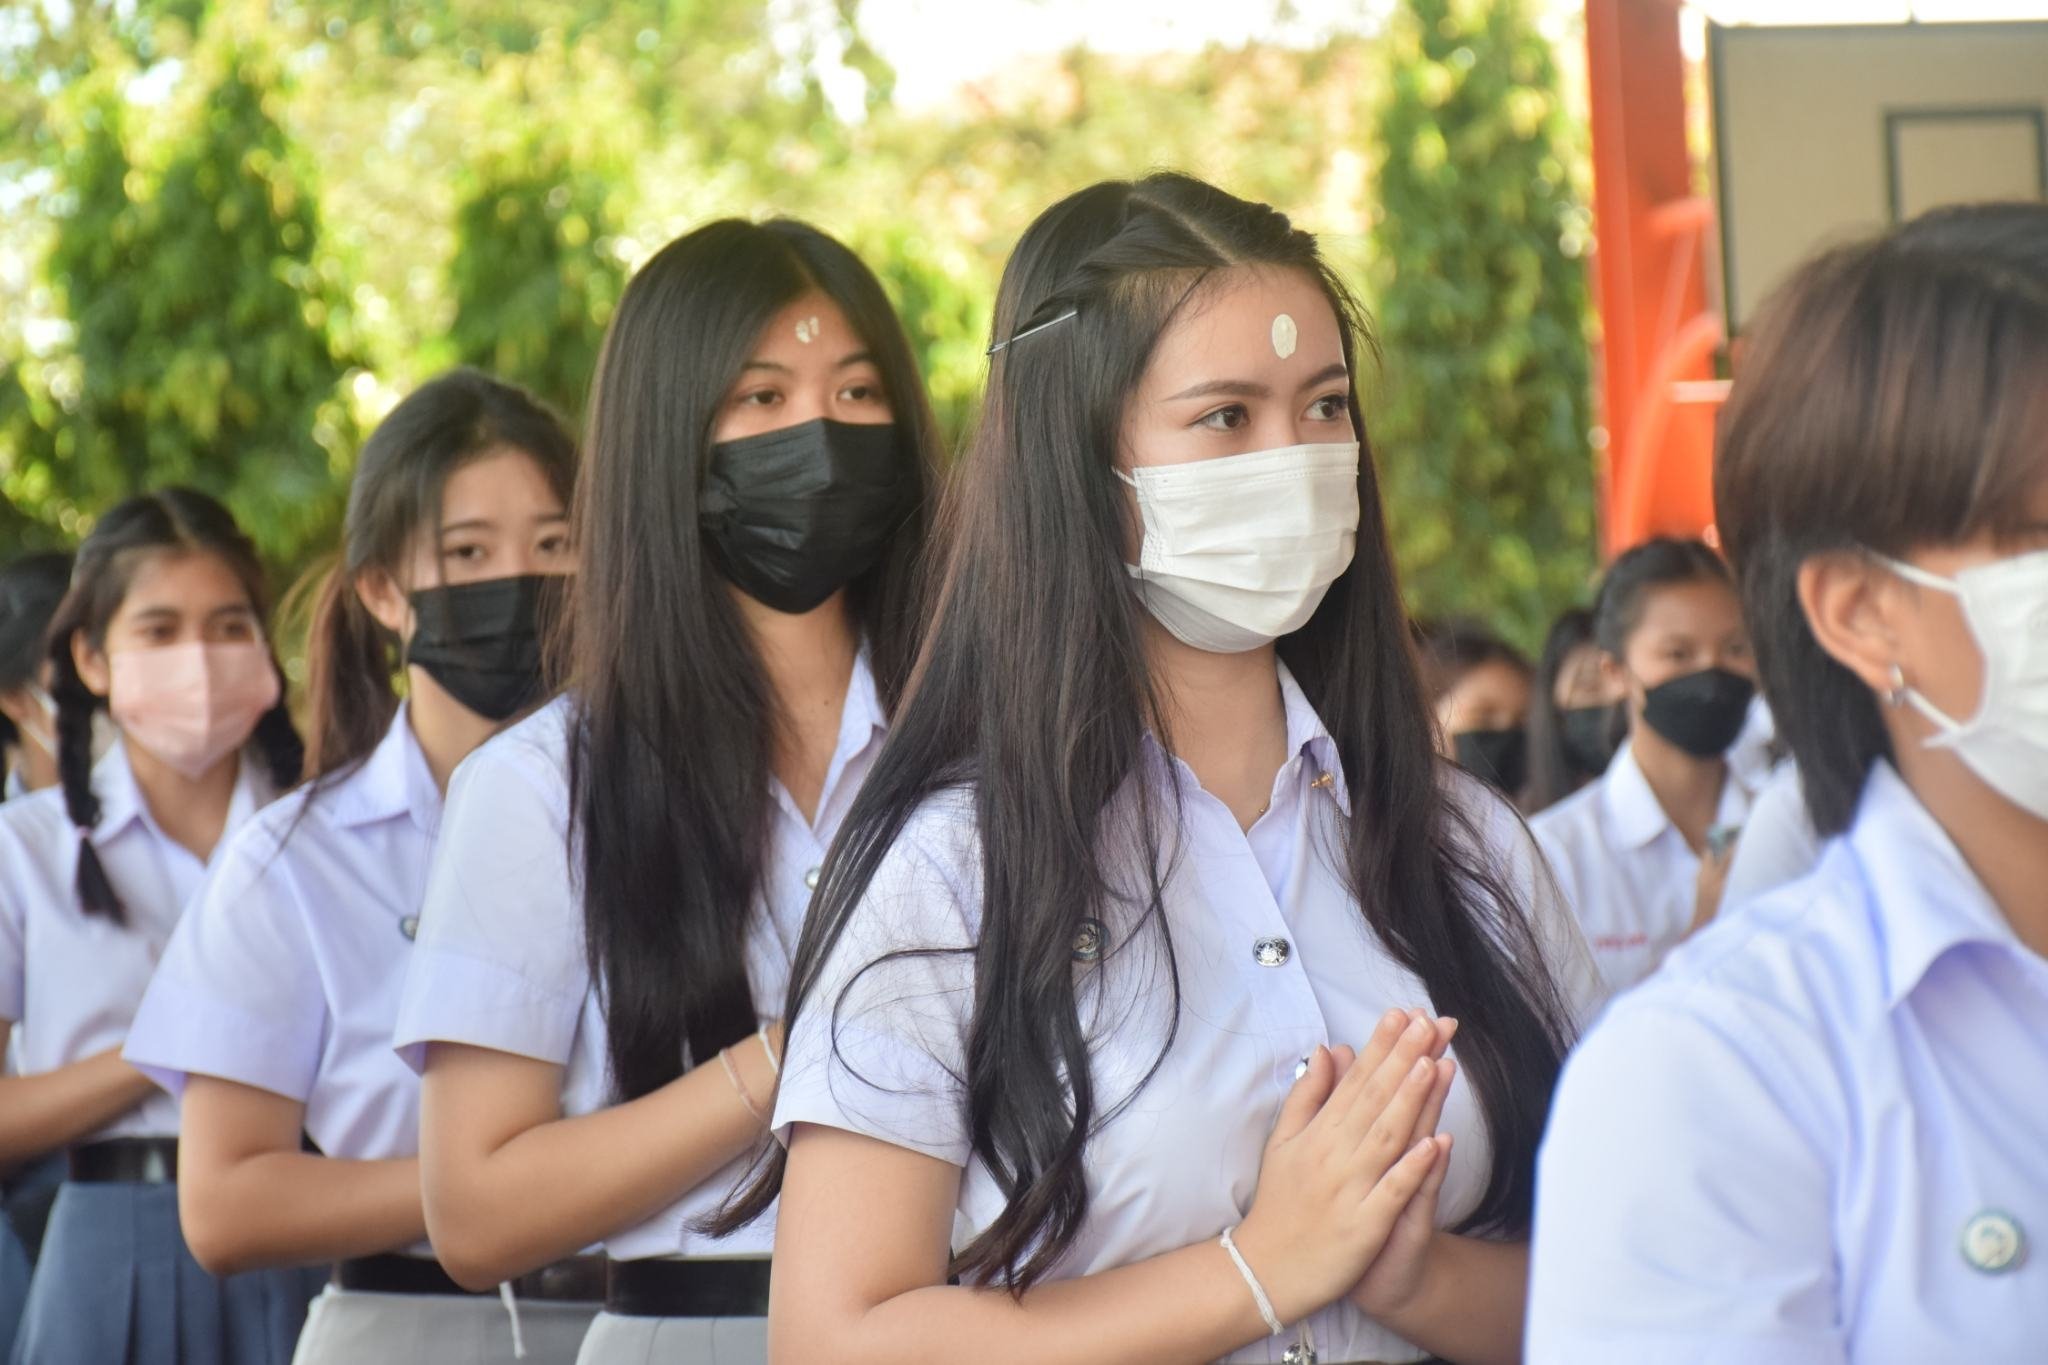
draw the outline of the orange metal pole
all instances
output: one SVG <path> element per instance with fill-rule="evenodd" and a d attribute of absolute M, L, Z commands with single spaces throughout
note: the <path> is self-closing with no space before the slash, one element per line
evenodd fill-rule
<path fill-rule="evenodd" d="M 1712 239 L 1712 209 L 1694 193 L 1685 122 L 1685 81 L 1677 0 L 1586 0 L 1596 235 L 1594 281 L 1602 329 L 1600 396 L 1606 438 L 1602 490 L 1603 543 L 1610 556 L 1653 533 L 1700 534 L 1711 522 L 1712 406 L 1677 402 L 1676 396 L 1711 378 L 1720 333 L 1709 307 L 1701 263 Z"/>

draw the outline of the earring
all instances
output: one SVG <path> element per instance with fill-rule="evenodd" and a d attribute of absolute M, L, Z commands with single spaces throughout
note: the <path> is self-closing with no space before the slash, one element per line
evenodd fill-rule
<path fill-rule="evenodd" d="M 1889 674 L 1890 688 L 1886 695 L 1886 701 L 1889 706 L 1895 709 L 1906 705 L 1908 688 L 1901 666 L 1895 662 L 1890 665 Z"/>

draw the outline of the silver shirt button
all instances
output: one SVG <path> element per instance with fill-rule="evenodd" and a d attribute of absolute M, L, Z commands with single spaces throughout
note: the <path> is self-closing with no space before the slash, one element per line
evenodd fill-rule
<path fill-rule="evenodd" d="M 819 885 L 821 874 L 821 867 L 811 867 L 804 874 L 803 881 L 807 890 L 815 891 Z"/>
<path fill-rule="evenodd" d="M 1260 965 L 1266 967 L 1278 967 L 1284 965 L 1291 957 L 1291 946 L 1285 938 L 1265 937 L 1257 940 L 1254 945 L 1254 959 Z"/>
<path fill-rule="evenodd" d="M 1305 1343 L 1298 1342 L 1286 1349 L 1281 1359 L 1284 1365 L 1316 1365 L 1318 1357 L 1314 1349 Z"/>
<path fill-rule="evenodd" d="M 1106 927 L 1100 920 L 1091 917 L 1080 920 L 1073 943 L 1072 956 L 1076 962 L 1093 963 L 1101 958 L 1106 938 Z"/>
<path fill-rule="evenodd" d="M 1972 1267 L 1986 1274 L 1999 1274 L 2019 1265 L 2025 1254 L 2025 1238 L 2020 1226 L 2010 1215 L 1994 1210 L 1984 1210 L 1972 1217 L 1965 1225 L 1961 1239 L 1962 1255 Z"/>
<path fill-rule="evenodd" d="M 416 939 L 419 922 L 418 917 L 413 915 L 409 915 L 399 920 L 399 928 L 402 935 L 409 941 Z"/>

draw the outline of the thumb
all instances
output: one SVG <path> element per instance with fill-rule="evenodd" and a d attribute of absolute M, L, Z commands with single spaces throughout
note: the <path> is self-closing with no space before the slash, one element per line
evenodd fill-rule
<path fill-rule="evenodd" d="M 1267 1145 L 1269 1149 L 1300 1135 L 1330 1096 L 1337 1079 L 1337 1067 L 1329 1049 L 1320 1044 L 1307 1060 L 1307 1068 L 1294 1084 L 1283 1102 L 1274 1130 Z"/>

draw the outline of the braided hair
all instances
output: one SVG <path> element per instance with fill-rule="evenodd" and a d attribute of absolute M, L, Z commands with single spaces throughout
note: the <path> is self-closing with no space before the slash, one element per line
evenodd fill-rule
<path fill-rule="evenodd" d="M 82 912 L 126 925 L 126 912 L 90 839 L 102 812 L 91 782 L 93 718 L 107 700 L 87 687 L 74 660 L 74 640 L 98 649 L 125 599 L 139 564 L 152 554 L 207 553 L 220 559 L 241 582 L 258 617 L 267 617 L 268 604 L 263 571 L 255 551 L 226 508 L 204 493 L 176 487 L 131 497 L 107 512 L 80 546 L 70 589 L 50 623 L 48 656 L 55 704 L 58 772 L 66 810 L 80 838 L 76 891 Z M 303 767 L 304 747 L 286 707 L 281 684 L 279 701 L 259 719 L 250 739 L 279 790 L 295 785 Z"/>

